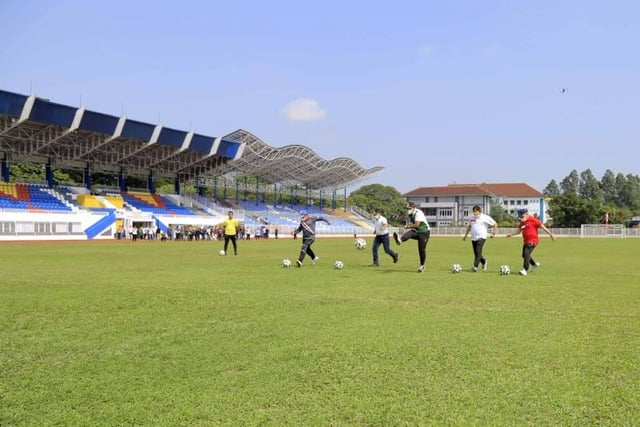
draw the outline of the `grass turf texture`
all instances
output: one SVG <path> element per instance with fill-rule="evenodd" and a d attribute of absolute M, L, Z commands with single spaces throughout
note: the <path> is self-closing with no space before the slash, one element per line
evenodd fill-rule
<path fill-rule="evenodd" d="M 508 264 L 515 273 L 521 268 L 521 238 L 489 240 L 484 251 L 491 265 L 488 272 L 471 273 L 472 245 L 459 239 L 433 237 L 428 246 L 427 272 L 418 275 L 416 242 L 403 243 L 398 265 L 380 250 L 381 267 L 371 267 L 371 250 L 356 251 L 352 239 L 321 239 L 313 246 L 321 260 L 313 267 L 308 258 L 302 268 L 281 268 L 281 259 L 297 257 L 300 240 L 239 241 L 239 256 L 218 256 L 221 242 L 113 242 L 0 245 L 2 268 L 0 288 L 0 425 L 627 425 L 640 423 L 640 274 L 637 264 L 640 241 L 631 239 L 544 239 L 533 255 L 543 266 L 527 277 L 498 275 L 499 265 Z M 449 272 L 452 263 L 460 263 L 465 270 L 459 274 Z M 342 271 L 332 269 L 336 258 L 346 263 Z"/>

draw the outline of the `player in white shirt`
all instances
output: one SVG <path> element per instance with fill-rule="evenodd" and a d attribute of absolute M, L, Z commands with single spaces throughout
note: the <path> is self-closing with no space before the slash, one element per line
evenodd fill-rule
<path fill-rule="evenodd" d="M 372 266 L 379 266 L 378 250 L 380 245 L 383 245 L 384 252 L 393 258 L 394 263 L 398 263 L 398 254 L 390 248 L 389 239 L 388 221 L 382 214 L 382 209 L 375 209 L 374 214 L 374 225 L 375 229 L 374 232 L 375 236 L 372 248 L 373 262 Z"/>
<path fill-rule="evenodd" d="M 483 247 L 489 234 L 489 227 L 492 227 L 492 231 L 489 237 L 493 237 L 497 232 L 498 226 L 497 222 L 490 216 L 481 212 L 481 207 L 477 205 L 472 208 L 472 214 L 469 219 L 469 224 L 467 227 L 463 240 L 466 240 L 470 232 L 474 257 L 472 271 L 477 272 L 480 264 L 482 264 L 482 270 L 487 272 L 488 264 L 483 255 Z"/>

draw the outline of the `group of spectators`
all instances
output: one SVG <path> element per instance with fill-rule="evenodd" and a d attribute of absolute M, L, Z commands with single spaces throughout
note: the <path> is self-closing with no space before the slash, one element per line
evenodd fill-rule
<path fill-rule="evenodd" d="M 222 225 L 210 226 L 176 225 L 168 228 L 166 232 L 159 228 L 143 226 L 132 226 L 127 229 L 120 227 L 116 233 L 116 239 L 121 240 L 131 240 L 131 241 L 144 240 L 201 241 L 220 240 L 224 240 L 224 229 Z M 241 224 L 238 226 L 236 236 L 238 240 L 244 239 L 249 240 L 252 238 L 257 239 L 266 238 L 270 238 L 270 230 L 264 226 L 258 227 L 254 231 Z M 278 229 L 275 229 L 275 238 L 278 238 Z"/>
<path fill-rule="evenodd" d="M 185 225 L 170 226 L 166 232 L 159 228 L 138 226 L 132 226 L 125 230 L 122 226 L 119 228 L 116 234 L 117 240 L 123 240 L 127 239 L 132 241 L 143 240 L 173 240 L 178 241 L 221 240 L 223 236 L 222 230 L 217 227 L 209 226 L 209 227 Z"/>

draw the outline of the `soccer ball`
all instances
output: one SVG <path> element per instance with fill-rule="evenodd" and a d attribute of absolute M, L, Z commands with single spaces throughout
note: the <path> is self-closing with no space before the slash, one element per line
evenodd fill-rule
<path fill-rule="evenodd" d="M 225 256 L 226 254 L 226 253 L 222 248 L 219 252 L 220 257 L 221 256 Z"/>
<path fill-rule="evenodd" d="M 462 270 L 462 266 L 459 264 L 453 264 L 451 267 L 451 272 L 455 274 L 460 273 Z"/>
<path fill-rule="evenodd" d="M 292 263 L 290 259 L 283 259 L 282 262 L 282 266 L 283 268 L 287 268 L 291 267 Z"/>
<path fill-rule="evenodd" d="M 509 275 L 510 273 L 510 267 L 507 265 L 501 265 L 500 268 L 500 274 L 503 275 Z"/>
<path fill-rule="evenodd" d="M 355 240 L 355 245 L 356 249 L 361 250 L 365 249 L 367 245 L 366 241 L 364 239 L 360 238 L 359 238 Z"/>
<path fill-rule="evenodd" d="M 341 270 L 344 266 L 343 262 L 339 260 L 336 260 L 334 263 L 334 269 Z"/>

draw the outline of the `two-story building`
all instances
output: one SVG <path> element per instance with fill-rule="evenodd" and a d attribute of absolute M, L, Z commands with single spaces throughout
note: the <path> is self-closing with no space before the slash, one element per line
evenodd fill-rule
<path fill-rule="evenodd" d="M 483 212 L 490 214 L 492 206 L 500 206 L 511 215 L 515 216 L 518 209 L 527 208 L 531 214 L 538 216 L 542 221 L 546 221 L 546 204 L 542 193 L 525 183 L 483 183 L 479 184 L 451 184 L 439 187 L 421 187 L 404 194 L 408 201 L 414 202 L 425 214 L 429 223 L 434 226 L 462 225 L 466 223 L 474 205 L 478 205 L 482 207 Z"/>

